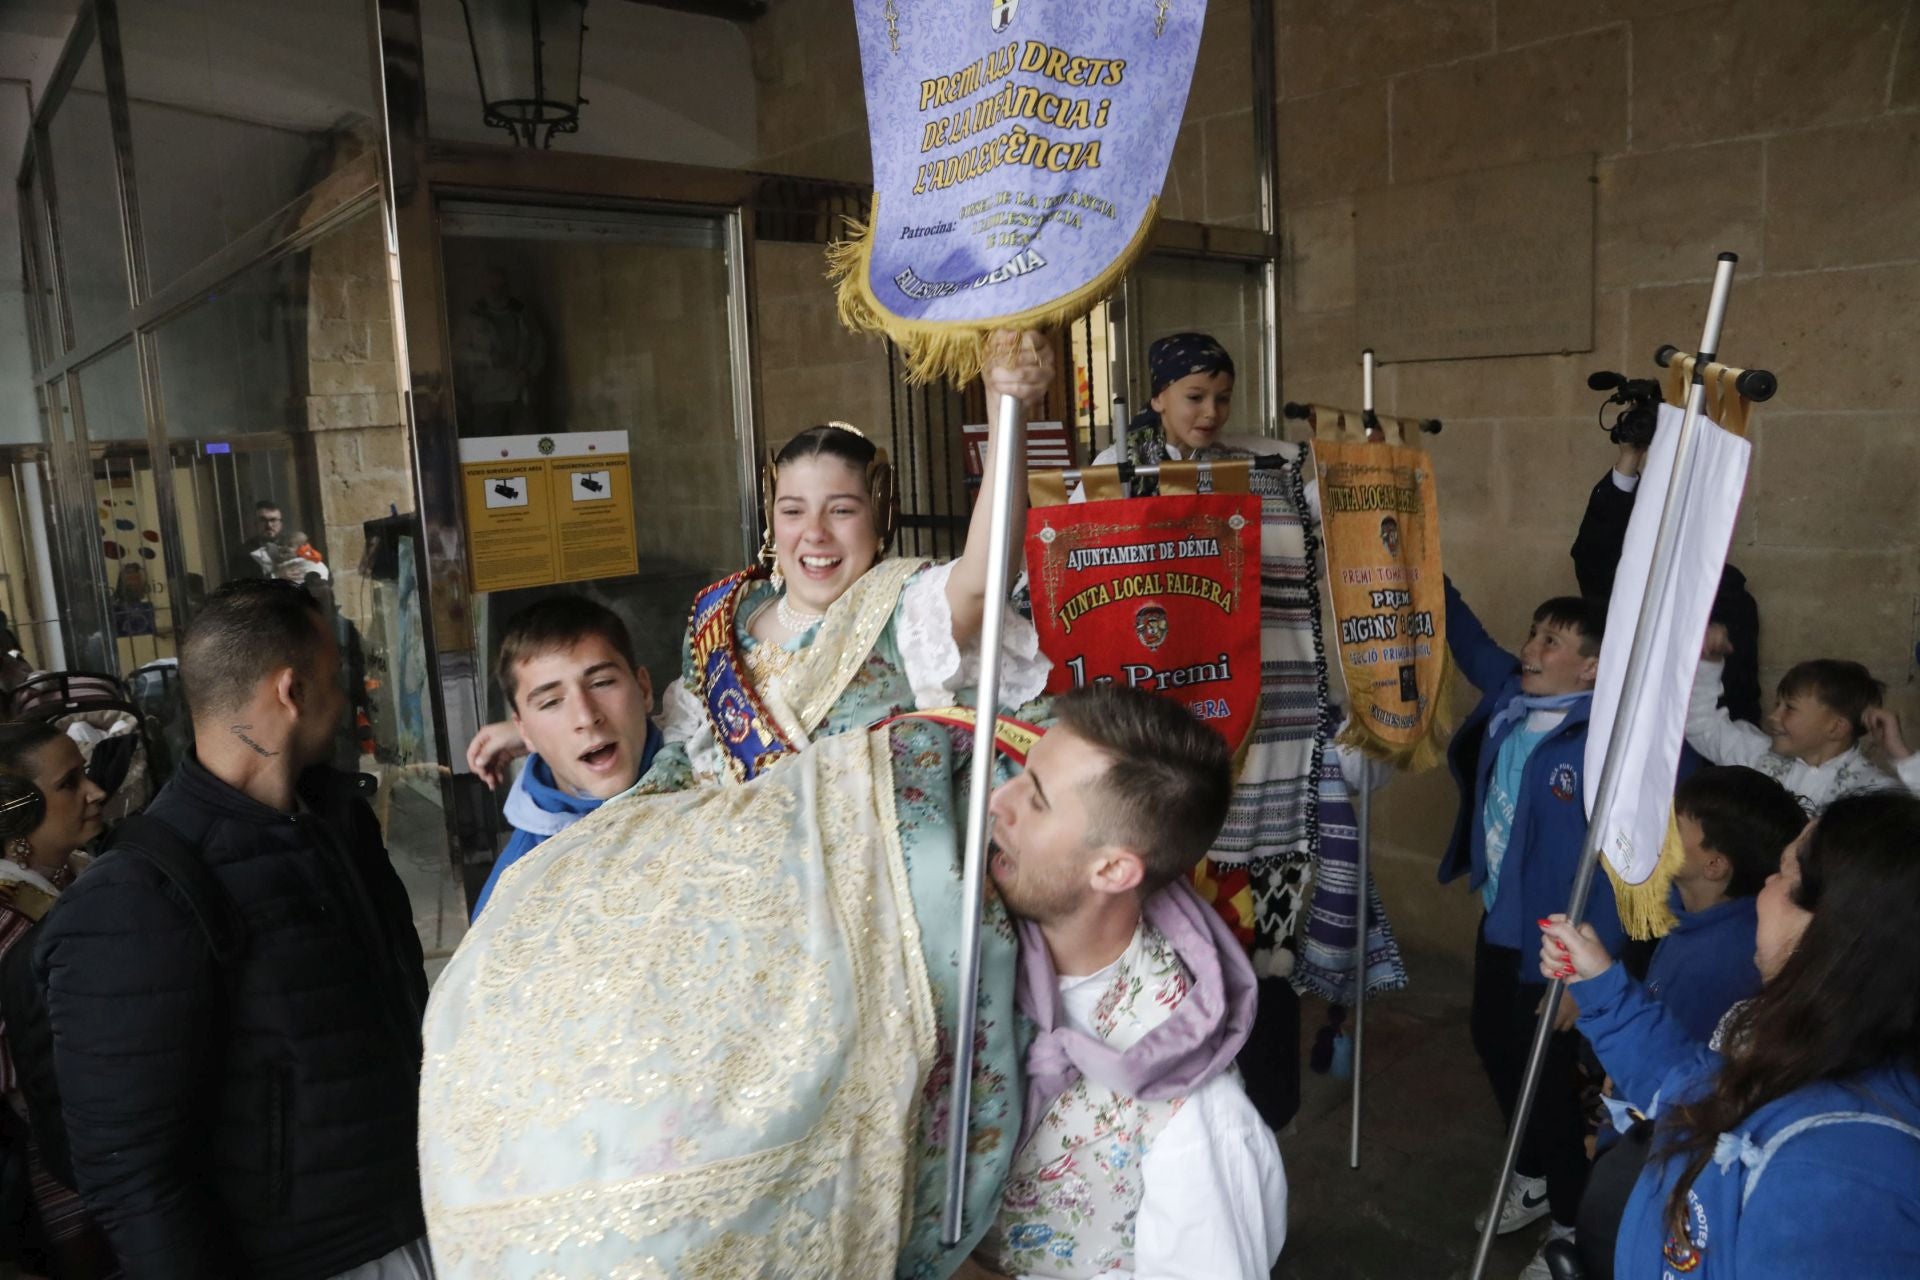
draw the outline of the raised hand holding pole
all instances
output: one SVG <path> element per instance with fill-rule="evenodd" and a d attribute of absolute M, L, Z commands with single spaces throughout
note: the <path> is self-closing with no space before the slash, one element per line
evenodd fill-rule
<path fill-rule="evenodd" d="M 991 835 L 988 807 L 992 788 L 1004 621 L 1010 593 L 1011 560 L 1016 541 L 1013 516 L 1022 496 L 1014 485 L 1025 469 L 1025 413 L 1019 398 L 1002 393 L 989 408 L 997 421 L 988 447 L 992 455 L 981 500 L 992 502 L 984 609 L 979 639 L 980 661 L 963 870 L 963 918 L 960 950 L 959 1007 L 955 1012 L 952 1036 L 954 1060 L 946 1138 L 948 1158 L 940 1243 L 948 1249 L 959 1244 L 964 1234 L 963 1221 L 981 945 L 980 937 L 988 843 Z"/>
<path fill-rule="evenodd" d="M 1682 523 L 1704 390 L 1703 372 L 1715 359 L 1738 255 L 1722 252 L 1718 260 L 1697 360 L 1689 387 L 1678 442 L 1653 549 L 1647 587 L 1636 618 L 1618 712 L 1618 722 L 1629 723 L 1638 712 L 1654 638 L 1654 621 L 1660 605 L 1659 585 L 1669 576 Z M 1550 981 L 1532 1043 L 1500 1170 L 1471 1271 L 1471 1280 L 1482 1280 L 1506 1194 L 1543 1069 L 1557 1009 L 1566 989 L 1564 978 Z M 1570 926 L 1581 923 L 1600 856 L 1604 819 L 1616 803 L 1623 775 L 1622 766 L 1628 735 L 1617 731 L 1610 738 L 1566 916 Z"/>

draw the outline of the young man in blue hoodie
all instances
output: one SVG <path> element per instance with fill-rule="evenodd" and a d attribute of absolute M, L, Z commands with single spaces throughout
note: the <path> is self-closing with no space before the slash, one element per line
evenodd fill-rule
<path fill-rule="evenodd" d="M 661 731 L 652 724 L 653 696 L 649 672 L 636 662 L 626 626 L 610 609 L 576 594 L 545 599 L 523 609 L 507 623 L 496 661 L 494 673 L 509 707 L 513 728 L 530 753 L 505 802 L 505 816 L 515 829 L 473 905 L 476 918 L 505 870 L 535 846 L 634 786 L 645 773 L 661 743 Z"/>
<path fill-rule="evenodd" d="M 1602 631 L 1599 611 L 1580 596 L 1549 599 L 1535 611 L 1529 636 L 1518 658 L 1497 645 L 1448 581 L 1446 585 L 1448 646 L 1459 670 L 1485 695 L 1449 743 L 1448 756 L 1461 801 L 1451 841 L 1438 873 L 1443 884 L 1466 874 L 1484 909 L 1476 945 L 1471 1029 L 1474 1043 L 1505 1120 L 1510 1124 L 1546 989 L 1539 974 L 1540 920 L 1568 906 L 1587 824 L 1583 793 L 1584 755 Z M 1554 1237 L 1570 1237 L 1586 1179 L 1585 1122 L 1579 1098 L 1577 1008 L 1567 999 L 1556 1013 L 1556 1027 L 1498 1231 L 1517 1231 L 1552 1212 Z M 1585 916 L 1615 955 L 1624 937 L 1608 881 L 1597 871 Z M 1547 1276 L 1544 1259 L 1537 1257 L 1522 1276 Z"/>
<path fill-rule="evenodd" d="M 1753 769 L 1740 766 L 1706 766 L 1687 778 L 1677 789 L 1673 808 L 1687 862 L 1673 880 L 1679 907 L 1674 928 L 1656 945 L 1644 985 L 1697 1041 L 1708 1043 L 1726 1010 L 1757 993 L 1762 979 L 1753 959 L 1757 918 L 1754 898 L 1779 867 L 1781 854 L 1807 823 L 1795 796 L 1775 780 Z"/>

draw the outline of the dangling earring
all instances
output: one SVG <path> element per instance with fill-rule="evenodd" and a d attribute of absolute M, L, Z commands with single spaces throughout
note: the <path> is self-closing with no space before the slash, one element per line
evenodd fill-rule
<path fill-rule="evenodd" d="M 26 837 L 20 835 L 8 843 L 7 850 L 7 859 L 21 867 L 26 868 L 31 866 L 32 856 L 32 848 Z"/>

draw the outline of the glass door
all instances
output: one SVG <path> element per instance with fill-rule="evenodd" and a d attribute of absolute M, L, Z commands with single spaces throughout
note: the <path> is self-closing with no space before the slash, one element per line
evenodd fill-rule
<path fill-rule="evenodd" d="M 1278 407 L 1268 375 L 1268 355 L 1275 343 L 1269 320 L 1269 266 L 1265 261 L 1163 254 L 1147 256 L 1129 277 L 1127 303 L 1129 408 L 1135 412 L 1147 406 L 1151 384 L 1145 356 L 1156 339 L 1186 330 L 1209 333 L 1225 347 L 1237 365 L 1230 431 L 1235 434 L 1280 436 Z"/>
<path fill-rule="evenodd" d="M 463 453 L 477 457 L 475 442 L 531 438 L 545 442 L 566 433 L 616 433 L 595 438 L 597 448 L 616 448 L 624 436 L 635 539 L 633 558 L 603 573 L 558 565 L 555 580 L 472 595 L 473 650 L 484 670 L 504 621 L 526 604 L 558 591 L 574 591 L 599 600 L 622 617 L 658 689 L 679 675 L 680 646 L 692 597 L 700 587 L 742 566 L 757 546 L 751 434 L 742 402 L 738 244 L 731 214 L 584 209 L 446 198 L 437 207 L 456 420 Z M 506 713 L 498 691 L 487 682 L 483 714 L 490 720 Z M 474 512 L 466 512 L 470 584 L 485 586 L 473 563 Z"/>

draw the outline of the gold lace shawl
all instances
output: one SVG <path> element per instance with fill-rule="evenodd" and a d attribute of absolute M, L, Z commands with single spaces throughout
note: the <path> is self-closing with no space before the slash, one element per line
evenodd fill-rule
<path fill-rule="evenodd" d="M 808 742 L 871 653 L 899 605 L 900 596 L 908 581 L 930 562 L 922 558 L 898 557 L 878 562 L 864 574 L 829 608 L 811 644 L 801 651 L 793 665 L 766 686 L 754 690 L 787 739 L 799 746 Z"/>
<path fill-rule="evenodd" d="M 891 1277 L 910 1197 L 915 1103 L 935 1053 L 933 1005 L 893 815 L 887 736 L 854 732 L 824 739 L 750 783 L 614 801 L 538 847 L 504 879 L 435 987 L 426 1017 L 421 1109 L 422 1186 L 433 1249 L 441 1280 L 628 1280 Z"/>

